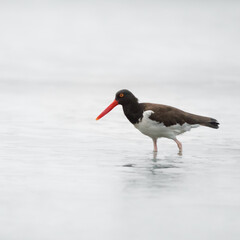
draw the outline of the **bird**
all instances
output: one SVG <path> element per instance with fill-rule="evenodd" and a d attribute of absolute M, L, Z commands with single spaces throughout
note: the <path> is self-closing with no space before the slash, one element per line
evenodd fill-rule
<path fill-rule="evenodd" d="M 139 103 L 138 99 L 134 95 L 132 92 L 126 89 L 122 89 L 117 92 L 114 101 L 95 119 L 98 120 L 100 119 L 118 105 L 122 105 L 123 111 L 128 120 L 135 126 L 140 132 L 149 137 L 153 140 L 153 152 L 158 152 L 157 141 L 158 138 L 166 138 L 171 139 L 176 142 L 180 155 L 183 149 L 182 144 L 177 138 L 177 136 L 196 127 L 203 126 L 209 127 L 215 129 L 219 129 L 219 123 L 216 119 L 208 117 L 192 114 L 171 106 L 161 104 L 147 103 Z"/>

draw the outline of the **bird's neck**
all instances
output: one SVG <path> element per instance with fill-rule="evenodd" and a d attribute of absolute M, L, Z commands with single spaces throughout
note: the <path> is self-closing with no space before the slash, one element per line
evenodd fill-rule
<path fill-rule="evenodd" d="M 123 110 L 125 115 L 132 124 L 135 124 L 139 122 L 139 121 L 142 117 L 143 112 L 143 108 L 137 101 L 135 102 L 131 102 L 127 104 L 123 105 Z"/>

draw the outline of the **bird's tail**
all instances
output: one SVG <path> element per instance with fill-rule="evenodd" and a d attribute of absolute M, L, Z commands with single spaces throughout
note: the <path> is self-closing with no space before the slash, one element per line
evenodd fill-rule
<path fill-rule="evenodd" d="M 185 117 L 186 122 L 190 123 L 191 124 L 198 124 L 204 126 L 210 127 L 216 129 L 220 128 L 219 127 L 219 123 L 216 119 L 208 117 L 198 115 L 187 113 L 186 112 Z"/>
<path fill-rule="evenodd" d="M 210 118 L 205 118 L 205 121 L 201 123 L 201 125 L 217 129 L 219 128 L 219 123 L 216 119 Z"/>

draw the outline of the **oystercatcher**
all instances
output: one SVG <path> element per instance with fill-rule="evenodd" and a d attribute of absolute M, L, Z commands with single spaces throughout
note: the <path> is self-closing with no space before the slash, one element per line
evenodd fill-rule
<path fill-rule="evenodd" d="M 182 151 L 182 145 L 180 141 L 176 137 L 176 136 L 199 126 L 205 126 L 217 129 L 219 124 L 217 120 L 213 118 L 201 116 L 182 111 L 182 110 L 169 106 L 160 104 L 146 103 L 139 103 L 138 100 L 129 90 L 124 89 L 117 92 L 114 101 L 95 119 L 98 120 L 109 112 L 116 106 L 120 104 L 123 108 L 124 113 L 127 118 L 139 131 L 153 139 L 154 152 L 157 152 L 157 139 L 162 137 L 171 139 L 175 141 L 179 149 L 179 153 L 183 152 Z"/>

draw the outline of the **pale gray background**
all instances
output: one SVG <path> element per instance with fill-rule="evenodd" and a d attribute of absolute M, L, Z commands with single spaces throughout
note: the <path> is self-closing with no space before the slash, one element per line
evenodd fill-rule
<path fill-rule="evenodd" d="M 239 190 L 240 180 L 239 97 L 240 85 L 240 26 L 240 1 L 71 1 L 0 1 L 0 8 L 0 239 L 8 240 L 123 239 L 205 240 L 220 239 L 238 240 L 240 236 L 240 194 Z M 132 127 L 118 107 L 98 122 L 94 119 L 114 98 L 115 91 L 128 87 L 140 100 L 168 104 L 195 113 L 217 118 L 221 124 L 218 130 L 201 127 L 179 137 L 183 144 L 183 155 L 178 157 L 176 143 L 166 139 L 159 140 L 159 154 L 154 158 L 152 151 L 152 141 Z"/>

